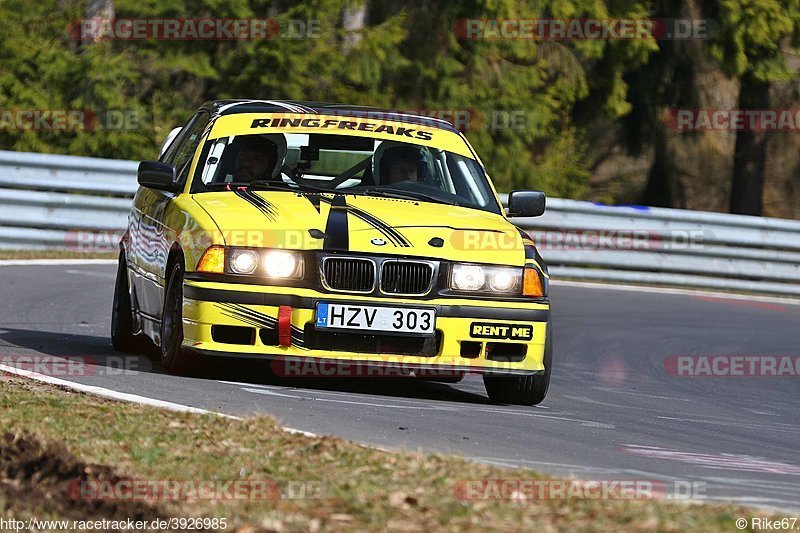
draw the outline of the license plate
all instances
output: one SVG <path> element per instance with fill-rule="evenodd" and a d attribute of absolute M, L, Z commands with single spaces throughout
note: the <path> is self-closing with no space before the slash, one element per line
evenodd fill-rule
<path fill-rule="evenodd" d="M 435 329 L 435 311 L 431 309 L 375 306 L 348 305 L 320 302 L 317 306 L 315 323 L 317 328 L 356 330 L 367 332 L 372 332 L 376 331 L 397 333 L 429 335 L 433 334 Z"/>

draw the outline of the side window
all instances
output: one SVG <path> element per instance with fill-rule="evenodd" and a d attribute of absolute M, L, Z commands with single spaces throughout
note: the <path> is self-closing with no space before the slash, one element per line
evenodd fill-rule
<path fill-rule="evenodd" d="M 176 168 L 177 181 L 182 183 L 186 179 L 190 165 L 203 133 L 210 120 L 208 113 L 201 112 L 192 119 L 187 125 L 165 155 L 164 161 L 173 164 Z"/>
<path fill-rule="evenodd" d="M 174 150 L 179 141 L 180 134 L 183 129 L 182 127 L 171 130 L 167 137 L 162 144 L 159 159 L 160 162 L 167 162 L 168 159 L 174 155 Z"/>
<path fill-rule="evenodd" d="M 172 163 L 175 157 L 176 153 L 180 148 L 186 136 L 186 132 L 191 129 L 200 117 L 200 113 L 197 113 L 189 119 L 189 120 L 178 133 L 159 160 L 165 163 Z"/>
<path fill-rule="evenodd" d="M 210 116 L 206 113 L 200 113 L 195 121 L 191 126 L 176 153 L 173 163 L 176 168 L 177 182 L 184 183 L 188 175 L 188 171 L 204 131 L 210 120 Z"/>

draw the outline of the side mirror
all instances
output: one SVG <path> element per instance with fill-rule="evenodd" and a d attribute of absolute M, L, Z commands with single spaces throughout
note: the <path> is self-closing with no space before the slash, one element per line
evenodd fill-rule
<path fill-rule="evenodd" d="M 138 182 L 141 186 L 153 189 L 172 192 L 177 191 L 178 185 L 176 182 L 176 171 L 174 165 L 153 161 L 142 161 L 139 165 L 137 174 L 138 176 Z"/>
<path fill-rule="evenodd" d="M 540 216 L 545 213 L 546 199 L 545 195 L 542 191 L 523 190 L 517 190 L 511 192 L 508 197 L 508 217 L 533 217 Z"/>

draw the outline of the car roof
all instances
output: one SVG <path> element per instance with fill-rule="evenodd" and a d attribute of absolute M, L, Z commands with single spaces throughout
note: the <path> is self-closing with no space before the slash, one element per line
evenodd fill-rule
<path fill-rule="evenodd" d="M 372 107 L 345 104 L 302 101 L 276 100 L 230 99 L 226 100 L 217 100 L 206 102 L 201 108 L 211 113 L 212 116 L 218 116 L 245 113 L 296 113 L 300 114 L 337 115 L 346 117 L 380 119 L 428 126 L 458 133 L 457 129 L 449 122 L 442 119 L 394 110 L 390 110 Z"/>

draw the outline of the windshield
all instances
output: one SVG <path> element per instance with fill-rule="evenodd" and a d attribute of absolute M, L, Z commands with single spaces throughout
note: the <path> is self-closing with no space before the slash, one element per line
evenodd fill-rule
<path fill-rule="evenodd" d="M 501 213 L 482 167 L 473 159 L 433 147 L 377 138 L 315 133 L 273 133 L 221 137 L 207 142 L 197 168 L 193 192 L 213 191 L 245 186 L 255 188 L 293 190 L 311 192 L 338 192 L 350 194 L 393 197 L 456 205 Z"/>

